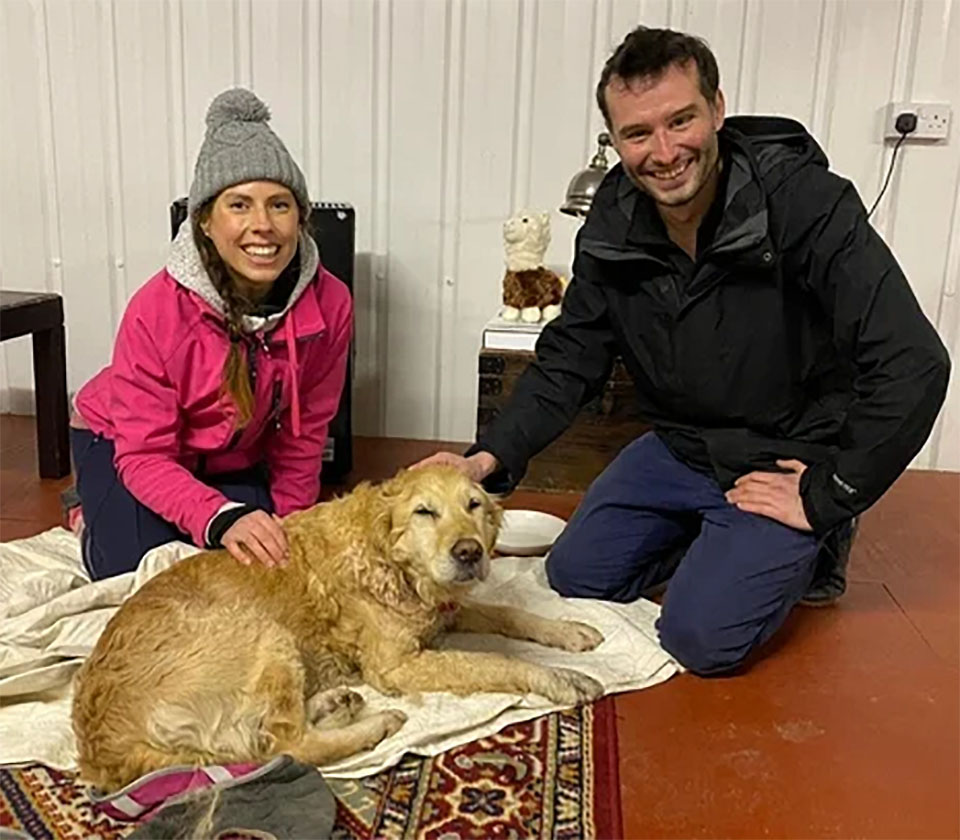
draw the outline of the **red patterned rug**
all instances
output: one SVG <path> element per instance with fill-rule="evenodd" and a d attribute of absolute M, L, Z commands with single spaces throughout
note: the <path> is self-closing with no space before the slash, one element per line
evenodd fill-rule
<path fill-rule="evenodd" d="M 332 780 L 330 784 L 340 803 L 333 837 L 337 840 L 488 838 L 556 838 L 566 840 L 622 837 L 614 699 L 607 697 L 589 707 L 556 713 L 509 727 L 494 735 L 430 758 L 408 756 L 391 770 L 357 781 Z M 133 825 L 116 822 L 92 809 L 85 789 L 71 774 L 35 765 L 13 769 L 0 769 L 0 828 L 19 830 L 35 840 L 118 840 L 133 831 Z"/>

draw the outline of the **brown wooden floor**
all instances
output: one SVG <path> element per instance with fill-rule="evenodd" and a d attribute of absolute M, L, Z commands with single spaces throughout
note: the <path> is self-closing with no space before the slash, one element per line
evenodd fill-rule
<path fill-rule="evenodd" d="M 960 475 L 918 471 L 906 474 L 864 519 L 852 558 L 850 591 L 837 607 L 819 610 L 798 609 L 764 655 L 748 672 L 733 678 L 705 680 L 685 674 L 655 688 L 617 697 L 625 837 L 808 838 L 958 838 L 960 831 Z M 70 482 L 38 480 L 31 418 L 0 417 L 0 539 L 7 540 L 38 532 L 60 522 L 58 491 Z M 381 477 L 437 448 L 437 442 L 357 439 L 355 477 Z M 509 507 L 536 507 L 568 517 L 577 497 L 526 493 L 510 498 Z"/>

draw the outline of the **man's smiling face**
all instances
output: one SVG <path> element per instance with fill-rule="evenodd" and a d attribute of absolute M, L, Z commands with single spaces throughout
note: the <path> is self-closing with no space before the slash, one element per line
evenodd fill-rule
<path fill-rule="evenodd" d="M 708 101 L 700 90 L 697 66 L 692 60 L 684 64 L 673 64 L 657 76 L 627 80 L 615 75 L 606 86 L 605 95 L 613 144 L 621 159 L 624 169 L 635 184 L 661 205 L 675 207 L 688 203 L 698 195 L 716 168 L 719 154 L 717 133 L 723 124 L 725 103 L 719 90 L 713 103 Z"/>

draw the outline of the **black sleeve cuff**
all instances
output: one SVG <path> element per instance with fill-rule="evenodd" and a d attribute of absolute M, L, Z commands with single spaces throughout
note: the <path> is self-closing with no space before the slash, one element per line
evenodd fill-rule
<path fill-rule="evenodd" d="M 800 481 L 800 492 L 805 514 L 815 534 L 821 536 L 829 532 L 838 525 L 849 520 L 862 511 L 865 506 L 858 503 L 857 494 L 853 488 L 846 490 L 846 486 L 837 475 L 832 464 L 828 463 L 813 464 L 805 470 Z M 837 488 L 843 491 L 843 499 L 838 498 Z"/>
<path fill-rule="evenodd" d="M 221 512 L 214 517 L 207 529 L 207 543 L 206 548 L 223 548 L 221 540 L 224 534 L 237 520 L 250 513 L 259 510 L 256 506 L 245 504 L 240 506 L 233 507 Z"/>
<path fill-rule="evenodd" d="M 493 495 L 505 495 L 511 492 L 519 480 L 514 478 L 509 470 L 504 466 L 501 458 L 480 443 L 475 443 L 464 452 L 464 457 L 469 457 L 479 452 L 484 451 L 494 456 L 502 466 L 482 480 L 481 484 L 486 491 Z"/>

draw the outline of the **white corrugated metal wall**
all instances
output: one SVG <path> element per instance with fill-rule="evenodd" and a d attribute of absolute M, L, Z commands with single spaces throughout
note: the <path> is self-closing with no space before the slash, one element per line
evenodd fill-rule
<path fill-rule="evenodd" d="M 829 153 L 835 169 L 854 180 L 868 205 L 879 188 L 891 150 L 880 142 L 880 109 L 890 100 L 960 102 L 960 4 L 951 0 L 0 0 L 0 285 L 6 289 L 53 289 L 64 295 L 67 314 L 70 388 L 76 388 L 108 359 L 113 334 L 127 297 L 162 265 L 168 238 L 166 205 L 188 187 L 208 101 L 234 83 L 253 87 L 273 108 L 275 128 L 304 167 L 313 197 L 354 203 L 358 221 L 356 423 L 358 433 L 469 440 L 474 428 L 477 353 L 482 325 L 497 307 L 502 269 L 501 222 L 521 205 L 554 211 L 550 263 L 568 265 L 576 223 L 556 212 L 569 177 L 589 159 L 601 120 L 592 102 L 594 82 L 608 52 L 637 22 L 686 29 L 706 37 L 717 53 L 730 111 L 790 114 L 808 125 Z M 955 124 L 948 144 L 907 146 L 875 223 L 901 260 L 924 308 L 956 355 L 960 347 L 956 290 L 960 263 L 960 138 Z M 28 339 L 4 343 L 0 360 L 0 410 L 30 410 L 32 381 Z M 960 469 L 960 397 L 955 382 L 947 412 L 917 464 Z"/>

